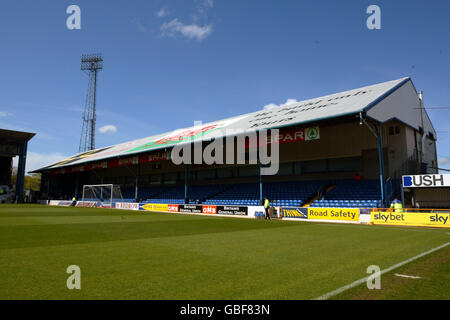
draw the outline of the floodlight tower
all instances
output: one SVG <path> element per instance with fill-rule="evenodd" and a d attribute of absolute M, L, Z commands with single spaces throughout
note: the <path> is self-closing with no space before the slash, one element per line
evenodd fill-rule
<path fill-rule="evenodd" d="M 95 149 L 95 136 L 96 114 L 96 108 L 97 74 L 99 70 L 103 69 L 103 59 L 101 54 L 88 54 L 82 55 L 81 64 L 81 70 L 87 72 L 89 79 L 85 107 L 82 118 L 82 129 L 79 148 L 80 153 Z"/>

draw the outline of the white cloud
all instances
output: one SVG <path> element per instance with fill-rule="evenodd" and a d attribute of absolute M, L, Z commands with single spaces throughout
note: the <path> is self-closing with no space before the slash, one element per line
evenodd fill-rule
<path fill-rule="evenodd" d="M 0 117 L 5 117 L 12 116 L 12 114 L 8 112 L 2 111 L 0 111 Z"/>
<path fill-rule="evenodd" d="M 204 14 L 206 15 L 208 10 L 213 8 L 214 6 L 214 0 L 197 0 L 196 3 L 196 7 L 198 14 Z"/>
<path fill-rule="evenodd" d="M 168 13 L 168 12 L 165 8 L 161 8 L 157 13 L 156 11 L 156 16 L 160 17 L 161 18 L 167 15 Z"/>
<path fill-rule="evenodd" d="M 442 157 L 444 158 L 440 158 L 439 157 L 438 162 L 440 166 L 445 165 L 449 163 L 450 163 L 450 157 Z"/>
<path fill-rule="evenodd" d="M 279 105 L 273 104 L 274 103 L 266 105 L 262 108 L 267 110 L 279 107 Z"/>
<path fill-rule="evenodd" d="M 283 104 L 277 105 L 272 103 L 264 106 L 263 109 L 267 109 L 266 110 L 275 108 L 282 107 L 293 104 L 299 102 L 295 99 L 287 99 L 285 103 Z"/>
<path fill-rule="evenodd" d="M 113 125 L 104 125 L 98 129 L 101 134 L 105 134 L 107 133 L 112 134 L 117 132 L 117 127 Z"/>
<path fill-rule="evenodd" d="M 213 29 L 211 25 L 200 26 L 194 23 L 189 25 L 187 25 L 179 21 L 178 21 L 177 17 L 171 21 L 163 24 L 161 27 L 161 34 L 171 37 L 175 37 L 178 33 L 185 37 L 189 39 L 195 39 L 201 41 L 207 37 L 211 34 Z"/>
<path fill-rule="evenodd" d="M 145 32 L 149 31 L 149 28 L 143 24 L 139 18 L 134 19 L 133 21 L 141 32 Z"/>
<path fill-rule="evenodd" d="M 202 19 L 207 22 L 208 18 L 208 11 L 212 9 L 214 5 L 214 1 L 212 0 L 196 0 L 195 3 L 196 3 L 196 7 L 195 11 L 192 16 L 194 22 L 198 22 L 201 18 Z"/>
<path fill-rule="evenodd" d="M 36 170 L 68 158 L 68 157 L 60 153 L 51 153 L 47 154 L 28 151 L 26 161 L 26 172 Z M 17 167 L 19 157 L 15 157 L 13 160 L 13 165 Z"/>
<path fill-rule="evenodd" d="M 205 13 L 208 10 L 214 7 L 214 0 L 197 0 L 196 2 L 197 6 L 197 10 L 201 13 Z"/>

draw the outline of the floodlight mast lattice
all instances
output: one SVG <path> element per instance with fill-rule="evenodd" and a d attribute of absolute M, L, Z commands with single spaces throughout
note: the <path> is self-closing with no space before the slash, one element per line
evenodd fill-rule
<path fill-rule="evenodd" d="M 81 59 L 81 70 L 87 72 L 89 77 L 85 107 L 82 118 L 82 130 L 80 139 L 79 152 L 80 153 L 95 149 L 95 136 L 96 114 L 96 105 L 97 83 L 97 74 L 99 70 L 103 69 L 103 59 L 101 54 L 84 54 Z"/>

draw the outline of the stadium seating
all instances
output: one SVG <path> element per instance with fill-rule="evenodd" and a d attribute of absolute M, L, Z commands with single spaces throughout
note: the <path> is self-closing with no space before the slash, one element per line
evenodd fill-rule
<path fill-rule="evenodd" d="M 158 193 L 154 196 L 142 196 L 147 199 L 143 202 L 152 203 L 164 203 L 179 204 L 184 203 L 185 190 L 183 186 L 173 186 L 166 189 Z M 189 196 L 190 200 L 189 203 L 194 204 L 202 203 L 205 199 L 232 187 L 228 184 L 223 184 L 221 185 L 211 185 L 191 186 L 189 189 Z"/>
<path fill-rule="evenodd" d="M 140 187 L 139 190 L 138 197 L 141 199 L 145 199 L 153 197 L 158 197 L 158 195 L 165 191 L 169 189 L 171 187 L 165 186 L 154 186 L 152 187 Z M 126 188 L 122 189 L 122 195 L 124 199 L 132 199 L 132 202 L 135 202 L 135 188 Z"/>
<path fill-rule="evenodd" d="M 205 204 L 218 205 L 259 205 L 259 185 L 256 183 L 248 183 L 246 184 L 237 184 L 233 186 L 227 190 L 205 201 Z"/>
<path fill-rule="evenodd" d="M 268 183 L 264 185 L 264 190 L 263 194 L 267 196 L 271 201 L 271 205 L 280 206 L 301 206 L 308 200 L 316 194 L 320 188 L 328 183 L 325 181 L 296 181 L 294 182 L 284 182 Z"/>
<path fill-rule="evenodd" d="M 337 207 L 360 208 L 372 208 L 381 206 L 379 181 L 373 180 L 365 180 L 361 181 L 349 180 L 328 181 L 324 180 L 304 181 L 270 182 L 263 184 L 263 194 L 269 198 L 272 206 L 296 207 L 301 206 L 318 194 L 318 190 L 330 185 L 336 185 L 325 196 L 311 203 L 310 207 Z M 245 183 L 241 184 L 220 184 L 191 186 L 189 190 L 190 204 L 231 205 L 239 206 L 260 205 L 259 194 L 259 183 Z M 139 189 L 139 195 L 143 203 L 184 204 L 184 186 L 153 186 Z M 134 189 L 124 189 L 123 194 L 124 202 L 134 202 Z"/>
<path fill-rule="evenodd" d="M 166 204 L 183 204 L 185 203 L 184 199 L 156 199 L 151 198 L 153 199 L 148 199 L 142 202 L 145 203 L 149 203 Z"/>
<path fill-rule="evenodd" d="M 263 194 L 271 200 L 271 205 L 276 206 L 291 206 L 293 207 L 300 206 L 315 194 L 319 188 L 321 186 L 327 182 L 322 181 L 293 181 L 289 182 L 279 182 L 265 183 L 263 186 Z M 259 187 L 259 183 L 250 183 L 248 184 L 238 184 L 214 197 L 205 201 L 206 204 L 225 205 L 260 205 Z"/>
<path fill-rule="evenodd" d="M 353 180 L 338 180 L 334 188 L 325 195 L 324 199 L 315 200 L 311 205 L 311 207 L 337 207 L 360 208 L 375 208 L 381 206 L 381 201 L 380 186 L 378 181 L 374 180 L 357 181 Z"/>

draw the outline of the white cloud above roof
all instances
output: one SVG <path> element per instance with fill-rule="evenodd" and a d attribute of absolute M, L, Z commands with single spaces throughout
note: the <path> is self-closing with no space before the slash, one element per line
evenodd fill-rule
<path fill-rule="evenodd" d="M 168 12 L 165 8 L 161 8 L 157 13 L 156 11 L 156 15 L 161 18 L 167 15 L 168 13 Z"/>
<path fill-rule="evenodd" d="M 114 125 L 105 125 L 99 128 L 99 132 L 102 134 L 112 134 L 117 132 L 117 127 Z"/>
<path fill-rule="evenodd" d="M 207 37 L 212 33 L 213 29 L 212 25 L 207 25 L 201 26 L 195 23 L 189 24 L 185 24 L 180 21 L 176 18 L 168 22 L 163 24 L 160 29 L 162 34 L 166 36 L 173 37 L 178 36 L 176 35 L 181 35 L 189 39 L 193 39 L 201 41 Z"/>
<path fill-rule="evenodd" d="M 287 99 L 287 101 L 283 104 L 278 105 L 276 104 L 269 104 L 264 106 L 263 109 L 267 110 L 279 107 L 282 107 L 293 104 L 299 102 L 295 99 Z"/>

